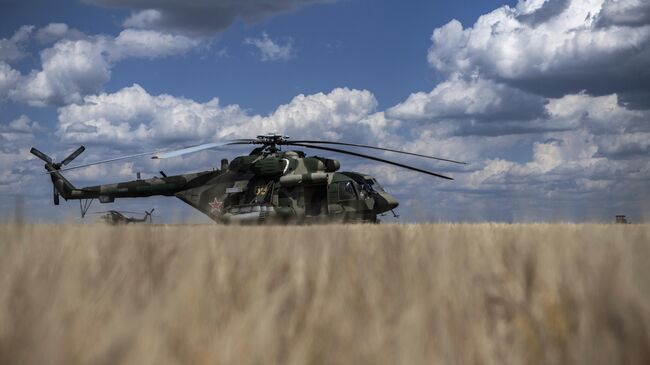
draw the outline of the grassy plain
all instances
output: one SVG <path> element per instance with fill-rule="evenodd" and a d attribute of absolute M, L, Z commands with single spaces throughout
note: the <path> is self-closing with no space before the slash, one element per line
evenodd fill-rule
<path fill-rule="evenodd" d="M 526 363 L 617 364 L 650 364 L 650 225 L 576 225 L 434 224 L 430 225 L 345 225 L 293 227 L 230 227 L 202 225 L 108 227 L 100 225 L 0 225 L 0 364 L 339 364 L 522 364 Z"/>

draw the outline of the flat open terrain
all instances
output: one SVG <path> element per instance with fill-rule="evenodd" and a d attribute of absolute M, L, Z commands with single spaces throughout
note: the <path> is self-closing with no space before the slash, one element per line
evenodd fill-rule
<path fill-rule="evenodd" d="M 650 225 L 512 225 L 497 224 L 439 225 L 378 225 L 287 227 L 155 226 L 0 225 L 0 364 L 248 364 L 252 363 L 309 364 L 347 363 L 352 364 L 501 364 L 505 363 L 650 364 Z"/>

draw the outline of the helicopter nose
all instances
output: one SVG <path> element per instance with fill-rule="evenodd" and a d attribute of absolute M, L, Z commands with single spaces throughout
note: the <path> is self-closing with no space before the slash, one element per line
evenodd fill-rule
<path fill-rule="evenodd" d="M 378 214 L 392 210 L 396 208 L 399 204 L 396 198 L 395 198 L 386 192 L 378 192 L 375 198 L 375 204 L 376 202 L 375 208 Z"/>

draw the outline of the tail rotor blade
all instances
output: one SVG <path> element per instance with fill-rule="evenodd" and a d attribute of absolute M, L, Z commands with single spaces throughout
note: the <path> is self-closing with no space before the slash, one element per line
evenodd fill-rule
<path fill-rule="evenodd" d="M 53 186 L 53 201 L 54 205 L 59 205 L 59 196 L 58 191 L 57 191 L 55 186 Z"/>
<path fill-rule="evenodd" d="M 52 159 L 48 156 L 44 154 L 44 153 L 33 147 L 30 149 L 30 153 L 34 155 L 40 159 L 47 163 L 52 163 Z"/>
<path fill-rule="evenodd" d="M 63 160 L 60 164 L 63 166 L 64 166 L 71 162 L 83 152 L 84 152 L 85 148 L 83 145 L 76 150 Z"/>

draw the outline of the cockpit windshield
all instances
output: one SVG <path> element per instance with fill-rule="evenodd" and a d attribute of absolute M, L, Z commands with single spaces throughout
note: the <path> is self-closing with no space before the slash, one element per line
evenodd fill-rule
<path fill-rule="evenodd" d="M 365 186 L 372 191 L 372 190 L 379 191 L 385 191 L 383 187 L 373 178 L 371 179 L 366 179 L 365 182 Z"/>

